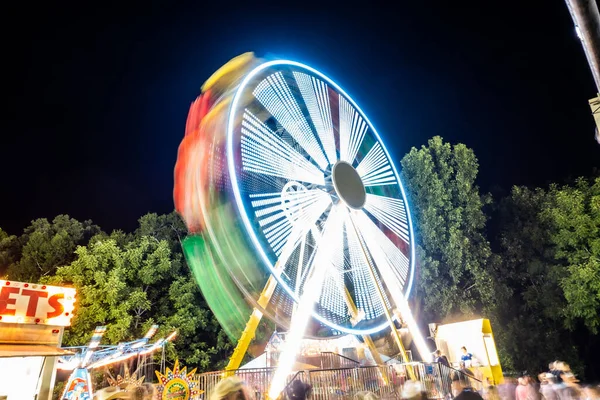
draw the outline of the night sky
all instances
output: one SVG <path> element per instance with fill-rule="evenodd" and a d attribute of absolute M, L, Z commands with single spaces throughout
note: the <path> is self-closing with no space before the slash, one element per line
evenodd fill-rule
<path fill-rule="evenodd" d="M 5 90 L 0 153 L 1 182 L 0 227 L 17 235 L 32 219 L 66 213 L 80 220 L 91 219 L 105 229 L 135 229 L 137 219 L 146 212 L 166 213 L 172 210 L 173 169 L 190 102 L 199 94 L 201 84 L 227 60 L 245 51 L 304 62 L 326 73 L 351 95 L 374 123 L 397 162 L 413 146 L 420 146 L 435 134 L 473 148 L 480 161 L 479 183 L 483 190 L 509 190 L 512 184 L 542 185 L 592 173 L 593 167 L 600 167 L 600 146 L 594 141 L 594 123 L 587 100 L 595 95 L 595 86 L 565 3 L 561 0 L 520 2 L 452 1 L 401 2 L 393 8 L 373 2 L 279 2 L 275 3 L 218 1 L 210 2 L 128 2 L 110 3 L 58 2 L 38 7 L 31 3 L 4 10 L 5 21 L 13 24 L 4 35 L 3 58 Z"/>

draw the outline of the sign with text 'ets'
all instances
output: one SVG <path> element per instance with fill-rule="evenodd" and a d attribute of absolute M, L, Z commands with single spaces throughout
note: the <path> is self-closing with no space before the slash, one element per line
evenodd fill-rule
<path fill-rule="evenodd" d="M 76 289 L 19 282 L 12 281 L 0 280 L 0 323 L 12 323 L 35 324 L 59 326 L 70 326 L 72 315 L 74 308 Z"/>

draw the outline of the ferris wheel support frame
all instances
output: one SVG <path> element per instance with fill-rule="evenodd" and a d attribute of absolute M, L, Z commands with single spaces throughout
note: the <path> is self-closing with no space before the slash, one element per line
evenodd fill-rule
<path fill-rule="evenodd" d="M 383 293 L 383 289 L 379 284 L 372 264 L 368 256 L 368 253 L 364 246 L 363 242 L 359 240 L 361 250 L 366 262 L 367 268 L 372 279 L 383 308 L 385 314 L 389 324 L 392 335 L 398 347 L 403 360 L 407 364 L 410 362 L 404 346 L 402 342 L 401 336 L 395 326 L 391 312 L 385 305 L 385 298 Z M 408 365 L 408 373 L 411 379 L 415 381 L 416 376 L 411 366 Z M 357 229 L 353 218 L 350 218 L 351 223 L 357 237 L 361 238 Z M 383 282 L 381 282 L 382 286 Z"/>
<path fill-rule="evenodd" d="M 240 366 L 251 342 L 255 336 L 256 331 L 264 313 L 255 307 L 245 327 L 225 369 L 227 371 L 237 370 Z M 264 310 L 267 306 L 278 283 L 272 274 L 268 280 L 259 298 L 258 303 Z"/>

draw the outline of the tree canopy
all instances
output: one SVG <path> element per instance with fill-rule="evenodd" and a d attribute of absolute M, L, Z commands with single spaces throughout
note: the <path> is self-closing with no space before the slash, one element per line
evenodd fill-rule
<path fill-rule="evenodd" d="M 433 137 L 424 147 L 412 149 L 402 160 L 402 176 L 415 223 L 417 250 L 417 286 L 413 299 L 422 322 L 449 322 L 482 316 L 491 319 L 503 368 L 510 371 L 542 371 L 553 359 L 565 359 L 578 373 L 600 379 L 600 366 L 594 356 L 600 350 L 600 177 L 581 178 L 569 184 L 555 184 L 542 188 L 513 187 L 509 195 L 493 199 L 477 187 L 478 161 L 473 151 L 464 145 L 444 142 L 441 137 Z M 182 242 L 188 233 L 179 216 L 174 212 L 166 215 L 148 214 L 140 217 L 138 229 L 129 233 L 117 230 L 107 234 L 90 221 L 80 222 L 66 215 L 35 220 L 18 236 L 0 229 L 0 276 L 15 280 L 75 286 L 78 290 L 77 309 L 70 328 L 65 331 L 64 344 L 86 345 L 96 325 L 107 325 L 106 340 L 114 343 L 139 337 L 155 322 L 161 326 L 160 336 L 177 329 L 179 334 L 173 346 L 168 347 L 168 357 L 202 370 L 217 369 L 224 366 L 234 347 L 206 303 L 182 254 Z"/>
<path fill-rule="evenodd" d="M 438 136 L 429 140 L 428 145 L 419 149 L 413 148 L 402 160 L 402 176 L 416 223 L 417 249 L 419 268 L 418 285 L 419 297 L 424 303 L 426 316 L 442 320 L 459 315 L 473 315 L 482 302 L 489 302 L 493 296 L 490 290 L 491 277 L 487 268 L 492 256 L 489 244 L 484 235 L 486 220 L 483 207 L 489 200 L 481 196 L 475 181 L 478 169 L 478 162 L 472 150 L 461 144 L 451 145 Z"/>

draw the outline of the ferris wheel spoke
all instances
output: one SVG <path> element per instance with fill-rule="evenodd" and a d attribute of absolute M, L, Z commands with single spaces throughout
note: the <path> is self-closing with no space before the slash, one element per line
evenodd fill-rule
<path fill-rule="evenodd" d="M 321 295 L 320 304 L 327 310 L 334 314 L 344 317 L 348 315 L 349 311 L 345 298 L 344 271 L 344 230 L 345 219 L 348 212 L 346 207 L 335 207 L 335 215 L 331 218 L 331 222 L 324 233 L 324 237 L 320 239 L 328 248 L 329 258 L 327 265 L 325 280 L 323 289 Z"/>
<path fill-rule="evenodd" d="M 244 171 L 279 177 L 289 180 L 293 180 L 318 184 L 324 184 L 323 174 L 318 168 L 299 153 L 249 111 L 247 109 L 243 117 L 241 132 L 242 132 L 241 142 L 242 164 Z"/>
<path fill-rule="evenodd" d="M 322 234 L 316 233 L 316 246 L 313 252 L 313 256 L 308 262 L 304 269 L 301 286 L 304 294 L 307 290 L 320 292 L 320 303 L 324 308 L 333 313 L 341 316 L 345 316 L 349 313 L 344 299 L 343 284 L 343 277 L 342 273 L 344 260 L 343 255 L 343 237 L 344 217 L 345 211 L 343 207 L 333 206 L 323 226 Z M 321 269 L 319 273 L 323 274 L 322 287 L 306 287 L 306 284 L 317 271 L 314 269 Z"/>
<path fill-rule="evenodd" d="M 405 206 L 402 199 L 388 197 L 371 194 L 367 194 L 366 202 L 364 208 L 374 217 L 392 231 L 407 244 L 409 244 L 409 229 Z"/>
<path fill-rule="evenodd" d="M 304 73 L 294 72 L 293 74 L 297 83 L 313 123 L 315 127 L 324 150 L 330 164 L 335 164 L 337 158 L 330 103 L 328 86 L 323 82 Z"/>
<path fill-rule="evenodd" d="M 340 159 L 351 164 L 353 163 L 368 128 L 367 124 L 350 102 L 340 95 L 339 100 L 339 124 L 340 146 Z"/>
<path fill-rule="evenodd" d="M 390 185 L 395 185 L 397 182 L 392 171 L 390 171 L 376 176 L 374 176 L 368 179 L 363 179 L 363 183 L 365 187 L 370 187 Z"/>
<path fill-rule="evenodd" d="M 287 258 L 295 248 L 303 236 L 314 226 L 316 222 L 331 204 L 331 199 L 329 195 L 320 190 L 314 189 L 288 193 L 286 196 L 284 205 L 282 199 L 282 194 L 278 192 L 274 193 L 250 195 L 251 204 L 255 211 L 255 215 L 264 235 L 275 254 L 281 258 L 283 254 Z"/>
<path fill-rule="evenodd" d="M 377 176 L 384 172 L 391 170 L 391 166 L 381 145 L 378 141 L 369 151 L 365 157 L 361 161 L 356 168 L 356 170 L 363 180 L 368 179 L 373 176 Z"/>
<path fill-rule="evenodd" d="M 365 313 L 365 319 L 373 319 L 383 314 L 383 304 L 372 295 L 376 293 L 376 284 L 372 279 L 368 269 L 369 268 L 368 261 L 370 261 L 369 255 L 364 252 L 362 244 L 353 227 L 349 215 L 345 222 L 345 226 L 348 245 L 349 263 L 351 267 L 351 278 L 354 290 L 354 300 L 357 308 Z M 377 284 L 381 286 L 380 276 L 376 274 L 377 280 Z M 385 307 L 389 307 L 388 303 Z"/>
<path fill-rule="evenodd" d="M 409 261 L 405 254 L 385 235 L 364 212 L 354 214 L 355 223 L 361 227 L 361 236 L 375 264 L 377 270 L 388 287 L 390 291 L 397 291 L 402 292 L 409 273 Z"/>
<path fill-rule="evenodd" d="M 321 148 L 289 86 L 280 71 L 269 76 L 260 82 L 253 91 L 253 94 L 259 101 L 276 119 L 317 164 L 323 171 L 329 164 Z"/>

